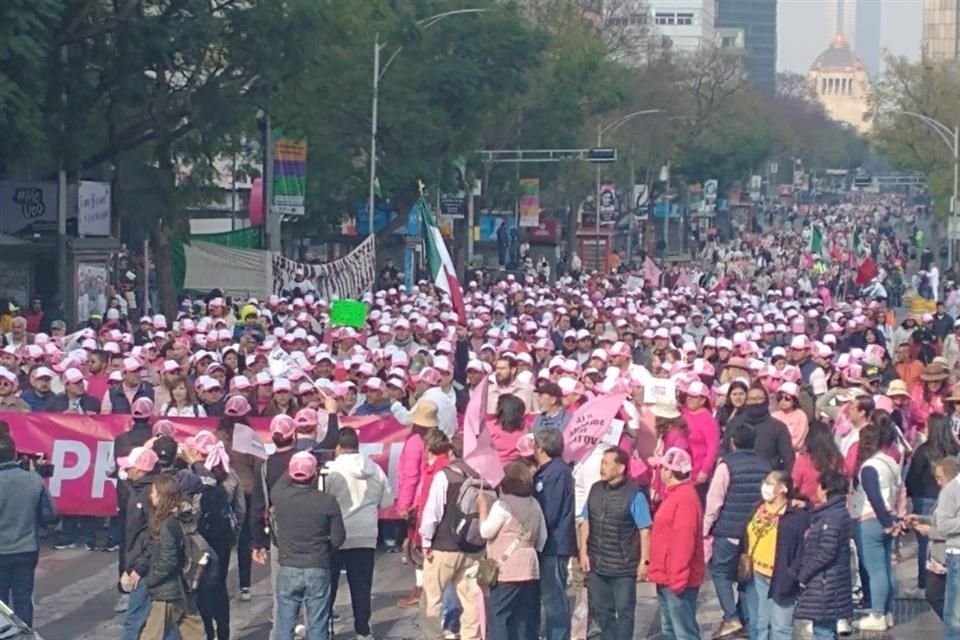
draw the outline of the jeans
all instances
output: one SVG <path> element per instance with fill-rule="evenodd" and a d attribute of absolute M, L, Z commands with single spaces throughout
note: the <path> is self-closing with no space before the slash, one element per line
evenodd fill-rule
<path fill-rule="evenodd" d="M 239 584 L 239 588 L 248 590 L 251 585 L 252 559 L 252 543 L 250 522 L 250 518 L 244 518 L 240 530 L 236 547 Z M 246 505 L 247 513 L 251 513 L 251 494 L 245 494 L 244 498 Z"/>
<path fill-rule="evenodd" d="M 230 609 L 229 594 L 227 588 L 227 579 L 232 548 L 231 540 L 215 540 L 208 540 L 218 559 L 217 588 L 201 590 L 197 595 L 197 604 L 199 613 L 202 619 L 205 634 L 208 640 L 229 640 L 230 634 Z"/>
<path fill-rule="evenodd" d="M 749 634 L 750 640 L 791 640 L 793 636 L 793 621 L 794 603 L 784 606 L 777 603 L 769 597 L 771 578 L 754 572 L 753 578 L 748 586 L 749 594 L 748 601 Z"/>
<path fill-rule="evenodd" d="M 330 607 L 332 612 L 339 585 L 341 569 L 346 569 L 347 579 L 349 589 L 354 620 L 354 630 L 357 635 L 367 635 L 371 633 L 369 623 L 371 615 L 371 597 L 374 568 L 374 548 L 357 548 L 336 551 L 333 555 L 331 572 L 332 576 L 330 600 Z"/>
<path fill-rule="evenodd" d="M 94 547 L 96 543 L 96 529 L 98 518 L 91 516 L 64 516 L 62 519 L 62 529 L 60 539 L 60 544 L 81 543 Z"/>
<path fill-rule="evenodd" d="M 831 621 L 827 622 L 813 622 L 813 640 L 836 640 L 838 636 L 837 633 L 837 625 L 836 621 Z"/>
<path fill-rule="evenodd" d="M 540 595 L 544 618 L 544 635 L 546 640 L 569 640 L 571 631 L 571 610 L 569 600 L 567 596 L 568 556 L 539 555 L 540 579 Z"/>
<path fill-rule="evenodd" d="M 16 616 L 29 626 L 33 626 L 33 596 L 35 572 L 38 561 L 38 552 L 26 552 L 23 553 L 0 554 L 0 600 L 10 604 Z"/>
<path fill-rule="evenodd" d="M 538 638 L 540 613 L 540 595 L 539 582 L 535 580 L 518 582 L 507 582 L 499 583 L 490 589 L 486 604 L 487 624 L 486 638 L 507 640 L 533 640 Z"/>
<path fill-rule="evenodd" d="M 946 554 L 946 561 L 947 572 L 943 606 L 944 640 L 960 640 L 960 554 Z"/>
<path fill-rule="evenodd" d="M 142 631 L 152 607 L 152 601 L 145 585 L 141 580 L 136 589 L 129 594 L 128 607 L 124 618 L 120 640 L 139 640 Z M 165 640 L 177 640 L 179 636 L 176 629 L 170 629 L 166 634 Z"/>
<path fill-rule="evenodd" d="M 462 610 L 456 589 L 452 584 L 448 584 L 443 590 L 442 599 L 443 604 L 442 621 L 442 628 L 447 631 L 459 632 L 460 626 L 460 615 Z"/>
<path fill-rule="evenodd" d="M 698 587 L 688 588 L 679 596 L 666 586 L 657 585 L 657 597 L 660 610 L 661 632 L 665 640 L 700 640 L 701 636 L 700 631 L 696 618 L 697 602 L 699 591 Z"/>
<path fill-rule="evenodd" d="M 301 615 L 301 605 L 306 611 L 306 640 L 329 640 L 328 628 L 330 612 L 330 603 L 331 574 L 329 569 L 312 568 L 308 569 L 280 566 L 276 582 L 277 618 L 275 622 L 275 633 L 277 640 L 292 640 L 295 627 Z"/>
<path fill-rule="evenodd" d="M 591 617 L 600 629 L 600 640 L 632 640 L 634 636 L 636 597 L 636 575 L 632 575 L 611 577 L 600 575 L 591 571 L 587 576 L 586 583 L 588 594 L 588 604 Z"/>
<path fill-rule="evenodd" d="M 928 537 L 916 533 L 917 545 L 917 557 L 918 573 L 917 586 L 921 589 L 925 589 L 927 580 L 927 574 L 926 567 L 928 544 Z M 912 513 L 919 515 L 927 515 L 931 514 L 936 503 L 936 498 L 912 498 Z"/>
<path fill-rule="evenodd" d="M 855 522 L 855 536 L 862 574 L 865 569 L 867 579 L 863 586 L 870 603 L 869 612 L 881 616 L 892 612 L 895 592 L 895 580 L 891 565 L 892 537 L 885 533 L 878 519 Z"/>
<path fill-rule="evenodd" d="M 725 538 L 715 538 L 713 544 L 713 553 L 709 568 L 711 579 L 714 585 L 723 614 L 723 620 L 727 621 L 745 618 L 745 591 L 743 585 L 737 585 L 736 574 L 739 557 L 739 548 L 737 544 Z M 739 603 L 734 594 L 735 590 L 740 594 Z"/>

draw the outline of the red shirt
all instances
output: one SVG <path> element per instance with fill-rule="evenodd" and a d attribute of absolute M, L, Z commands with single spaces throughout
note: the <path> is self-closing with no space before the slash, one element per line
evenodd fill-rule
<path fill-rule="evenodd" d="M 650 543 L 650 564 L 648 570 L 648 580 L 656 585 L 667 587 L 678 596 L 686 589 L 700 586 L 704 583 L 705 570 L 703 528 L 703 507 L 694 485 L 689 481 L 667 488 L 664 499 L 654 516 Z"/>

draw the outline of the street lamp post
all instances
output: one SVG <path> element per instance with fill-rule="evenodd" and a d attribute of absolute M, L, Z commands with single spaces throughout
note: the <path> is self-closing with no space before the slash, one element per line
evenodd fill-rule
<path fill-rule="evenodd" d="M 377 179 L 376 168 L 376 139 L 378 131 L 378 117 L 379 85 L 386 71 L 402 50 L 402 46 L 395 51 L 381 68 L 380 61 L 380 54 L 387 45 L 379 43 L 379 32 L 375 36 L 373 57 L 372 101 L 371 110 L 371 130 L 368 191 L 368 211 L 369 235 L 374 235 L 375 184 Z M 441 13 L 419 20 L 416 24 L 424 29 L 428 29 L 438 22 L 446 18 L 457 15 L 483 13 L 488 9 L 461 9 Z"/>
<path fill-rule="evenodd" d="M 960 126 L 955 125 L 952 130 L 945 124 L 931 117 L 913 111 L 898 111 L 898 113 L 916 118 L 928 125 L 943 141 L 951 152 L 953 159 L 953 192 L 950 207 L 950 221 L 955 221 L 958 207 L 958 178 L 960 178 Z M 951 226 L 948 220 L 948 236 L 947 240 L 948 256 L 948 268 L 953 266 L 953 245 L 954 239 L 950 237 Z"/>
<path fill-rule="evenodd" d="M 603 136 L 607 133 L 611 133 L 628 122 L 639 116 L 654 114 L 664 112 L 660 109 L 647 109 L 630 113 L 605 125 L 598 123 L 597 132 L 597 148 L 603 147 Z M 601 185 L 601 165 L 598 163 L 596 167 L 595 202 L 595 220 L 596 236 L 595 245 L 599 263 L 600 259 L 600 207 Z M 602 271 L 604 264 L 598 264 L 598 271 Z"/>

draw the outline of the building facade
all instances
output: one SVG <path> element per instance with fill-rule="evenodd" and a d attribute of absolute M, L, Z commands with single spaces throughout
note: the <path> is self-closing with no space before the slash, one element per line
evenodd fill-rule
<path fill-rule="evenodd" d="M 650 21 L 657 33 L 669 39 L 672 49 L 682 51 L 695 51 L 706 45 L 715 43 L 716 0 L 648 0 Z"/>
<path fill-rule="evenodd" d="M 826 9 L 826 25 L 825 38 L 831 38 L 838 33 L 843 34 L 852 50 L 856 51 L 863 61 L 872 77 L 878 77 L 881 63 L 881 51 L 880 40 L 882 13 L 882 2 L 878 0 L 829 0 Z"/>
<path fill-rule="evenodd" d="M 750 81 L 757 87 L 765 91 L 773 92 L 775 88 L 777 55 L 777 0 L 718 0 L 715 28 L 743 29 Z"/>
<path fill-rule="evenodd" d="M 831 118 L 849 125 L 864 133 L 870 129 L 870 122 L 864 118 L 869 108 L 870 76 L 863 60 L 850 47 L 843 34 L 837 34 L 831 43 L 830 47 L 816 58 L 808 73 L 808 79 L 816 94 Z"/>
<path fill-rule="evenodd" d="M 960 0 L 923 0 L 922 53 L 925 58 L 934 61 L 960 61 Z"/>

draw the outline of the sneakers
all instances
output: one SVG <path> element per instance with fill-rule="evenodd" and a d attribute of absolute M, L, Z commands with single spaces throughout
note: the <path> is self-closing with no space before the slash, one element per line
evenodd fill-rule
<path fill-rule="evenodd" d="M 84 543 L 84 549 L 89 552 L 96 551 L 98 551 L 98 548 L 93 544 L 88 543 Z"/>
<path fill-rule="evenodd" d="M 837 623 L 837 631 L 838 635 L 846 636 L 852 634 L 853 630 L 848 620 L 844 619 L 840 619 Z"/>
<path fill-rule="evenodd" d="M 723 620 L 712 636 L 712 640 L 719 640 L 723 638 L 728 638 L 738 633 L 744 629 L 743 625 L 738 619 L 731 620 Z"/>
<path fill-rule="evenodd" d="M 294 629 L 293 637 L 297 640 L 303 640 L 306 636 L 307 629 L 306 629 L 305 625 L 301 624 L 297 624 Z"/>
<path fill-rule="evenodd" d="M 238 597 L 240 601 L 247 602 L 251 601 L 251 594 L 249 588 L 240 588 Z"/>
<path fill-rule="evenodd" d="M 892 613 L 887 613 L 885 617 L 885 619 L 888 629 L 893 628 L 895 625 L 894 617 Z"/>
<path fill-rule="evenodd" d="M 444 640 L 459 640 L 459 635 L 457 632 L 449 630 L 444 630 L 443 633 Z"/>
<path fill-rule="evenodd" d="M 121 595 L 114 607 L 113 610 L 116 613 L 123 613 L 127 611 L 129 602 L 129 595 L 125 594 Z"/>
<path fill-rule="evenodd" d="M 417 587 L 413 587 L 410 592 L 407 598 L 399 599 L 396 606 L 400 608 L 411 608 L 419 606 L 421 594 L 421 588 Z"/>
<path fill-rule="evenodd" d="M 888 629 L 887 618 L 884 616 L 871 613 L 866 616 L 858 620 L 854 621 L 853 626 L 856 629 L 862 631 L 885 631 Z"/>
<path fill-rule="evenodd" d="M 119 548 L 119 543 L 115 541 L 108 541 L 105 546 L 101 548 L 101 551 L 106 552 L 117 552 Z"/>
<path fill-rule="evenodd" d="M 371 634 L 364 635 L 358 634 L 355 639 L 356 640 L 375 640 L 373 635 Z"/>
<path fill-rule="evenodd" d="M 59 542 L 52 547 L 56 550 L 61 550 L 76 549 L 78 545 L 74 542 Z"/>

